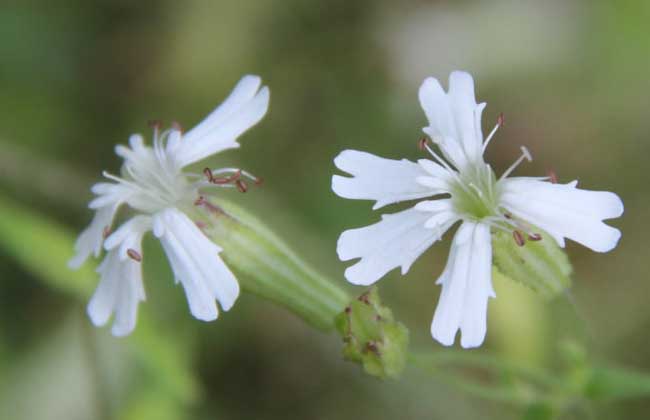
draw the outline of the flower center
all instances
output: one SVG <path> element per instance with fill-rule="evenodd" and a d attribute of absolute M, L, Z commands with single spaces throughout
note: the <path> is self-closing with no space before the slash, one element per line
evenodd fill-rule
<path fill-rule="evenodd" d="M 460 173 L 456 181 L 452 185 L 451 195 L 455 211 L 460 214 L 465 218 L 480 221 L 485 218 L 499 215 L 499 191 L 494 173 L 490 166 L 484 163 L 480 163 Z"/>

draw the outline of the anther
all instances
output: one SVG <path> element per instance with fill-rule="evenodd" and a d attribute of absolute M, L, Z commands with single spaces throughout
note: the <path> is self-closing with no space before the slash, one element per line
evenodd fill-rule
<path fill-rule="evenodd" d="M 159 120 L 149 120 L 148 122 L 148 126 L 153 129 L 158 130 L 162 127 L 162 122 Z"/>
<path fill-rule="evenodd" d="M 531 233 L 528 235 L 528 239 L 532 241 L 538 241 L 542 240 L 542 236 L 538 233 Z"/>
<path fill-rule="evenodd" d="M 142 261 L 142 257 L 140 253 L 139 253 L 135 250 L 131 248 L 130 247 L 127 251 L 127 255 L 132 259 L 137 262 L 141 262 Z"/>
<path fill-rule="evenodd" d="M 235 185 L 240 192 L 243 193 L 247 192 L 248 188 L 248 187 L 244 180 L 238 179 L 235 181 Z"/>
<path fill-rule="evenodd" d="M 548 170 L 547 173 L 549 180 L 552 184 L 556 184 L 558 183 L 558 179 L 556 173 L 551 169 L 552 170 Z"/>
<path fill-rule="evenodd" d="M 206 203 L 204 196 L 200 196 L 194 201 L 194 205 L 198 206 L 203 205 Z"/>
<path fill-rule="evenodd" d="M 524 146 L 521 146 L 520 150 L 521 149 L 523 157 L 530 162 L 534 159 L 528 149 Z"/>
<path fill-rule="evenodd" d="M 256 177 L 253 182 L 254 182 L 255 185 L 260 186 L 264 183 L 264 179 L 260 177 Z"/>
<path fill-rule="evenodd" d="M 203 230 L 207 227 L 206 223 L 205 223 L 201 221 L 195 221 L 196 226 L 200 229 Z"/>
<path fill-rule="evenodd" d="M 418 146 L 419 150 L 424 151 L 426 150 L 426 147 L 428 140 L 426 137 L 422 137 L 418 142 Z"/>
<path fill-rule="evenodd" d="M 520 246 L 520 247 L 525 245 L 525 241 L 524 237 L 520 231 L 516 230 L 514 230 L 513 233 L 513 238 L 518 246 Z"/>
<path fill-rule="evenodd" d="M 105 240 L 110 234 L 111 232 L 111 230 L 110 226 L 105 226 L 102 232 L 102 235 Z"/>
<path fill-rule="evenodd" d="M 204 167 L 203 173 L 209 182 L 212 182 L 214 178 L 212 172 L 210 168 L 206 167 L 205 169 Z"/>
<path fill-rule="evenodd" d="M 171 124 L 171 126 L 173 129 L 182 133 L 183 132 L 183 128 L 182 128 L 181 124 L 176 121 L 173 121 Z"/>
<path fill-rule="evenodd" d="M 376 342 L 374 341 L 367 341 L 364 350 L 364 352 L 368 353 L 369 352 L 373 353 L 378 356 L 380 355 L 378 347 Z"/>
<path fill-rule="evenodd" d="M 502 113 L 500 113 L 497 118 L 497 125 L 499 126 L 503 126 L 504 124 L 504 114 Z"/>

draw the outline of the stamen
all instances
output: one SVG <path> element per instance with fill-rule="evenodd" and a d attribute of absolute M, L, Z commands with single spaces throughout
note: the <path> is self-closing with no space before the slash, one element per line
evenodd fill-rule
<path fill-rule="evenodd" d="M 102 234 L 103 238 L 105 239 L 110 235 L 111 231 L 110 225 L 109 227 L 108 225 L 104 227 Z"/>
<path fill-rule="evenodd" d="M 203 230 L 207 227 L 207 224 L 201 221 L 195 221 L 196 226 L 200 229 Z"/>
<path fill-rule="evenodd" d="M 142 261 L 142 257 L 140 253 L 139 253 L 135 250 L 131 248 L 130 247 L 127 251 L 127 255 L 132 259 L 137 262 L 141 262 Z"/>
<path fill-rule="evenodd" d="M 512 234 L 513 236 L 513 238 L 518 246 L 520 246 L 520 247 L 525 245 L 525 241 L 524 237 L 520 231 L 516 230 L 514 230 Z"/>
<path fill-rule="evenodd" d="M 547 173 L 549 180 L 552 184 L 556 184 L 558 183 L 558 179 L 556 174 L 554 170 L 551 169 L 547 171 Z"/>
<path fill-rule="evenodd" d="M 194 205 L 198 206 L 202 205 L 206 203 L 205 197 L 204 196 L 200 196 L 194 201 Z"/>
<path fill-rule="evenodd" d="M 207 178 L 208 182 L 210 182 L 212 183 L 214 179 L 214 176 L 210 168 L 206 167 L 203 171 L 204 176 Z"/>
<path fill-rule="evenodd" d="M 428 140 L 425 136 L 418 141 L 418 146 L 419 150 L 424 151 Z"/>
<path fill-rule="evenodd" d="M 247 192 L 248 188 L 248 187 L 244 180 L 238 179 L 235 182 L 235 184 L 238 190 L 242 193 L 243 193 Z"/>
<path fill-rule="evenodd" d="M 499 180 L 503 180 L 504 179 L 518 167 L 518 165 L 522 163 L 524 159 L 528 161 L 532 161 L 532 156 L 528 150 L 525 146 L 521 146 L 522 155 L 503 173 Z"/>
<path fill-rule="evenodd" d="M 542 236 L 538 233 L 532 233 L 528 235 L 528 239 L 532 241 L 538 241 L 542 240 Z"/>
<path fill-rule="evenodd" d="M 174 121 L 171 123 L 171 127 L 175 130 L 180 132 L 183 133 L 183 129 L 181 125 L 181 124 L 176 121 Z"/>
<path fill-rule="evenodd" d="M 227 177 L 214 177 L 214 175 L 210 181 L 211 183 L 220 185 L 223 184 L 227 184 L 235 182 L 236 183 L 241 177 L 241 171 L 238 171 L 233 174 Z"/>
<path fill-rule="evenodd" d="M 497 123 L 483 143 L 482 152 L 486 152 L 485 151 L 489 143 L 498 129 L 499 128 L 504 124 L 504 118 L 503 113 L 500 113 L 498 117 L 497 118 Z"/>

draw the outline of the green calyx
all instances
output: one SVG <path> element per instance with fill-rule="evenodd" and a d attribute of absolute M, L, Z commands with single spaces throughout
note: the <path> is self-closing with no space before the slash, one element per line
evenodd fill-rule
<path fill-rule="evenodd" d="M 344 345 L 343 354 L 345 359 L 362 365 L 367 374 L 383 379 L 399 377 L 405 366 L 407 359 L 409 336 L 409 331 L 403 324 L 395 320 L 391 311 L 388 307 L 382 304 L 376 286 L 352 301 L 336 319 L 336 328 L 343 338 Z"/>
<path fill-rule="evenodd" d="M 345 306 L 349 299 L 347 293 L 338 286 L 324 277 L 299 258 L 283 241 L 258 220 L 239 207 L 221 198 L 217 204 L 201 198 L 193 209 L 189 209 L 195 217 L 206 236 L 223 249 L 222 256 L 230 268 L 235 272 L 243 290 L 274 302 L 286 308 L 313 326 L 324 331 L 331 330 L 334 326 L 335 318 Z"/>
<path fill-rule="evenodd" d="M 522 245 L 518 245 L 511 234 L 501 231 L 492 232 L 493 259 L 494 269 L 497 275 L 501 275 L 523 284 L 547 298 L 551 298 L 565 291 L 571 284 L 572 267 L 565 253 L 557 244 L 554 239 L 544 232 L 536 228 L 534 232 L 539 232 L 540 239 L 528 240 Z"/>
<path fill-rule="evenodd" d="M 458 175 L 460 179 L 452 184 L 451 195 L 455 211 L 467 218 L 476 220 L 480 220 L 484 218 L 497 215 L 497 211 L 499 202 L 499 191 L 495 175 L 491 168 L 485 164 L 479 164 Z"/>

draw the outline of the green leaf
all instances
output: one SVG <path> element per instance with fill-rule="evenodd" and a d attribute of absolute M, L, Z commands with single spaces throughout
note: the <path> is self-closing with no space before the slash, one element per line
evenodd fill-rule
<path fill-rule="evenodd" d="M 399 377 L 405 366 L 408 354 L 409 331 L 402 323 L 395 321 L 391 310 L 382 304 L 376 287 L 374 287 L 351 302 L 336 319 L 337 330 L 343 338 L 344 344 L 343 353 L 344 359 L 361 364 L 367 373 L 382 379 Z"/>
<path fill-rule="evenodd" d="M 203 229 L 207 236 L 225 250 L 222 255 L 230 267 L 236 272 L 244 290 L 272 301 L 288 309 L 316 328 L 326 331 L 333 328 L 335 316 L 342 311 L 349 299 L 345 291 L 322 276 L 298 257 L 282 240 L 259 221 L 241 208 L 220 198 L 218 206 L 205 201 L 195 209 L 196 218 L 204 223 Z"/>
<path fill-rule="evenodd" d="M 571 284 L 572 267 L 565 253 L 548 234 L 537 229 L 536 230 L 541 236 L 541 240 L 527 240 L 523 246 L 519 246 L 509 233 L 498 231 L 493 233 L 493 262 L 497 275 L 501 275 L 515 281 L 519 282 L 546 297 L 551 298 L 565 291 Z"/>

